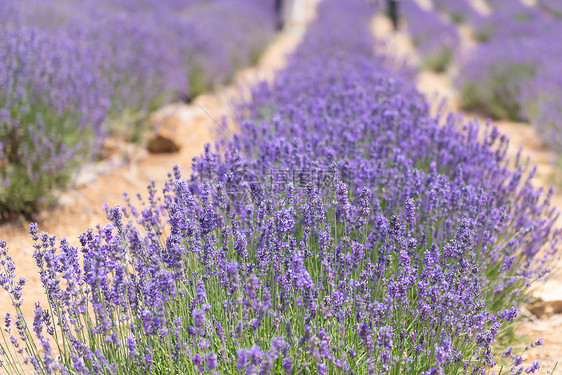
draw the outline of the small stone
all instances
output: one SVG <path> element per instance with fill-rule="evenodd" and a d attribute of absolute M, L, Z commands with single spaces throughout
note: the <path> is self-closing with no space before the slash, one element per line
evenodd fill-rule
<path fill-rule="evenodd" d="M 540 300 L 526 308 L 534 315 L 541 319 L 547 318 L 555 314 L 562 314 L 562 300 L 550 301 L 544 301 Z"/>
<path fill-rule="evenodd" d="M 62 207 L 66 209 L 70 209 L 76 207 L 77 203 L 76 198 L 73 194 L 67 193 L 63 193 L 58 199 L 58 203 L 59 207 Z"/>
<path fill-rule="evenodd" d="M 101 150 L 101 156 L 102 160 L 106 160 L 110 158 L 119 152 L 119 143 L 116 139 L 108 138 L 103 142 Z"/>
<path fill-rule="evenodd" d="M 181 137 L 179 133 L 182 122 L 175 116 L 171 116 L 156 124 L 154 131 L 148 142 L 147 147 L 148 151 L 152 153 L 171 153 L 178 152 L 182 146 Z"/>

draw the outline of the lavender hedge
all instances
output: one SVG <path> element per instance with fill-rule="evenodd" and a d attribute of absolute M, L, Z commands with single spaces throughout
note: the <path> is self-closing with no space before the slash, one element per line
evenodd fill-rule
<path fill-rule="evenodd" d="M 88 158 L 98 146 L 103 134 L 102 122 L 106 115 L 107 103 L 102 95 L 103 86 L 91 72 L 94 68 L 88 55 L 69 40 L 54 40 L 29 29 L 18 31 L 0 31 L 0 116 L 0 222 L 15 212 L 29 213 L 35 210 L 41 197 L 47 197 L 50 189 L 64 184 L 71 170 L 81 161 Z"/>
<path fill-rule="evenodd" d="M 128 137 L 136 137 L 140 119 L 163 103 L 178 97 L 191 97 L 229 80 L 237 69 L 253 62 L 272 35 L 275 24 L 272 1 L 245 0 L 137 1 L 124 0 L 116 1 L 6 0 L 0 8 L 0 221 L 8 219 L 15 213 L 32 214 L 49 196 L 53 189 L 64 187 L 77 165 L 98 154 L 101 142 L 111 132 L 123 133 Z"/>
<path fill-rule="evenodd" d="M 489 2 L 493 12 L 488 16 L 479 15 L 465 0 L 439 1 L 434 2 L 436 10 L 425 11 L 413 2 L 405 2 L 404 7 L 411 35 L 424 60 L 423 64 L 437 70 L 444 70 L 455 54 L 461 56 L 459 73 L 455 83 L 461 92 L 464 109 L 476 111 L 496 119 L 524 120 L 532 122 L 537 128 L 544 142 L 558 152 L 562 152 L 562 102 L 559 89 L 562 70 L 556 62 L 562 58 L 562 49 L 556 39 L 562 32 L 562 21 L 555 1 L 541 0 L 537 6 L 529 6 L 517 1 L 495 0 Z M 462 55 L 458 54 L 459 39 L 455 28 L 443 21 L 443 16 L 449 16 L 455 23 L 466 22 L 471 27 L 479 44 L 475 51 Z M 441 51 L 428 54 L 428 50 Z"/>
<path fill-rule="evenodd" d="M 561 3 L 554 0 L 539 0 L 539 5 L 549 12 L 554 16 L 560 18 L 562 18 L 562 5 Z"/>
<path fill-rule="evenodd" d="M 468 0 L 437 0 L 433 2 L 437 10 L 446 14 L 452 19 L 452 21 L 458 24 L 467 23 L 471 23 L 475 20 L 480 18 L 479 14 L 476 11 L 471 5 Z"/>
<path fill-rule="evenodd" d="M 507 139 L 488 126 L 481 135 L 477 124 L 470 123 L 460 132 L 452 115 L 442 127 L 429 113 L 429 105 L 404 74 L 393 76 L 389 62 L 374 53 L 368 25 L 373 9 L 363 0 L 326 0 L 320 5 L 319 14 L 287 68 L 278 75 L 273 85 L 263 83 L 254 87 L 252 100 L 239 106 L 240 133 L 233 139 L 223 139 L 194 160 L 192 175 L 186 179 L 176 167 L 160 194 L 152 183 L 147 198 L 136 204 L 128 197 L 124 207 L 106 208 L 110 225 L 85 231 L 77 248 L 31 227 L 37 263 L 50 307 L 36 305 L 33 325 L 25 323 L 21 313 L 23 280 L 19 282 L 5 242 L 0 242 L 3 270 L 2 285 L 12 296 L 16 313 L 6 316 L 2 353 L 8 373 L 22 373 L 17 363 L 26 363 L 40 373 L 288 373 L 361 373 L 451 374 L 484 373 L 495 363 L 496 339 L 510 325 L 531 281 L 544 276 L 558 246 L 559 230 L 552 227 L 557 213 L 530 183 L 525 163 L 510 169 L 505 155 Z M 522 358 L 508 349 L 503 353 L 513 373 L 536 372 L 540 364 L 522 365 Z"/>
<path fill-rule="evenodd" d="M 414 1 L 403 1 L 401 6 L 408 23 L 408 31 L 412 38 L 413 42 L 422 58 L 422 68 L 432 70 L 439 72 L 445 71 L 452 61 L 456 47 L 459 43 L 459 36 L 458 31 L 455 25 L 448 22 L 433 10 L 427 10 L 423 9 Z"/>
<path fill-rule="evenodd" d="M 529 7 L 517 2 L 509 2 L 495 1 L 492 16 L 483 19 L 474 27 L 483 43 L 461 62 L 461 73 L 456 81 L 462 92 L 463 103 L 467 109 L 477 110 L 495 118 L 507 118 L 513 120 L 528 120 L 536 126 L 543 140 L 558 152 L 562 152 L 562 101 L 560 95 L 559 84 L 562 71 L 557 63 L 562 57 L 562 50 L 556 38 L 562 33 L 562 20 L 556 18 L 537 7 Z M 548 9 L 549 3 L 545 2 L 540 4 Z"/>

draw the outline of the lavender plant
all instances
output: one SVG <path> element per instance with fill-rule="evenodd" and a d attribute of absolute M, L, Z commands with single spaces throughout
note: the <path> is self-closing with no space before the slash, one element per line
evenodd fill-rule
<path fill-rule="evenodd" d="M 562 153 L 562 103 L 559 96 L 559 89 L 562 83 L 561 81 L 562 73 L 559 66 L 555 65 L 542 66 L 529 85 L 521 94 L 520 99 L 522 103 L 522 110 L 525 117 L 528 118 L 537 129 L 543 141 L 558 153 Z"/>
<path fill-rule="evenodd" d="M 34 366 L 37 372 L 190 373 L 248 373 L 339 372 L 464 373 L 494 365 L 490 345 L 503 324 L 517 316 L 516 308 L 496 311 L 486 305 L 493 293 L 481 284 L 480 256 L 473 247 L 476 241 L 470 220 L 460 221 L 456 235 L 440 244 L 418 243 L 425 237 L 413 228 L 433 224 L 416 222 L 419 212 L 413 200 L 406 201 L 404 217 L 368 219 L 376 209 L 370 207 L 371 193 L 365 188 L 353 203 L 346 195 L 346 186 L 335 179 L 333 203 L 325 203 L 312 186 L 308 188 L 308 198 L 296 196 L 291 185 L 280 199 L 267 199 L 263 184 L 250 186 L 251 201 L 245 206 L 246 216 L 229 211 L 227 197 L 219 190 L 213 203 L 210 188 L 194 198 L 185 180 L 175 179 L 164 199 L 171 216 L 168 226 L 151 215 L 158 215 L 159 207 L 136 211 L 136 218 L 144 222 L 145 236 L 131 225 L 123 226 L 122 215 L 130 212 L 116 208 L 107 212 L 114 224 L 82 234 L 80 250 L 85 260 L 80 264 L 77 248 L 70 247 L 63 239 L 58 253 L 53 237 L 30 230 L 37 242 L 35 256 L 49 300 L 49 309 L 36 305 L 33 329 L 43 350 L 30 349 L 22 356 L 8 349 L 8 369 L 21 359 Z M 12 327 L 10 315 L 5 328 L 15 346 L 32 340 L 17 312 Z M 17 306 L 21 282 L 11 281 L 8 288 Z M 515 279 L 521 259 L 515 260 L 513 269 L 504 273 Z M 489 287 L 506 288 L 497 279 Z M 161 232 L 164 226 L 169 230 L 164 243 Z M 519 289 L 518 281 L 509 288 Z"/>
<path fill-rule="evenodd" d="M 462 72 L 457 78 L 457 84 L 460 88 L 463 105 L 465 109 L 478 111 L 495 119 L 508 119 L 517 121 L 522 119 L 522 111 L 520 97 L 522 92 L 535 75 L 538 68 L 535 56 L 539 48 L 532 39 L 521 39 L 504 39 L 477 47 L 476 55 L 479 56 L 479 63 L 470 65 L 471 58 L 461 62 L 463 67 Z M 525 54 L 520 53 L 522 49 L 527 50 Z"/>
<path fill-rule="evenodd" d="M 467 0 L 454 0 L 450 1 L 442 0 L 438 0 L 434 2 L 436 9 L 450 16 L 454 23 L 460 24 L 467 23 L 476 18 L 480 18 L 478 14 Z"/>
<path fill-rule="evenodd" d="M 49 200 L 54 189 L 64 188 L 78 165 L 97 156 L 101 143 L 108 134 L 117 133 L 132 138 L 138 133 L 136 125 L 122 120 L 127 117 L 144 118 L 148 112 L 175 98 L 194 96 L 229 80 L 237 69 L 253 62 L 272 35 L 275 24 L 272 3 L 268 1 L 245 0 L 241 1 L 224 0 L 179 2 L 174 0 L 132 2 L 128 0 L 71 2 L 56 0 L 5 0 L 0 9 L 0 222 L 22 213 L 29 217 Z"/>
<path fill-rule="evenodd" d="M 542 33 L 547 34 L 543 24 L 545 20 L 544 15 L 535 7 L 526 6 L 519 2 L 507 2 L 504 4 L 494 4 L 491 15 L 479 17 L 477 22 L 472 25 L 477 39 L 482 42 L 489 42 L 492 38 L 498 40 L 514 38 L 531 34 L 537 35 Z"/>
<path fill-rule="evenodd" d="M 552 0 L 542 0 L 539 2 L 540 6 L 541 6 L 554 16 L 560 18 L 562 18 L 562 7 L 560 3 Z"/>
<path fill-rule="evenodd" d="M 534 7 L 525 6 L 517 2 L 503 3 L 499 2 L 495 5 L 494 14 L 487 19 L 483 20 L 476 30 L 487 33 L 486 42 L 478 46 L 475 52 L 461 61 L 461 73 L 457 79 L 457 83 L 462 92 L 463 103 L 466 109 L 477 110 L 495 118 L 507 118 L 513 120 L 528 119 L 540 129 L 540 133 L 546 143 L 559 150 L 559 96 L 554 88 L 558 83 L 559 70 L 553 62 L 559 60 L 562 55 L 562 51 L 555 39 L 562 29 L 562 22 L 554 18 Z"/>
<path fill-rule="evenodd" d="M 102 122 L 108 107 L 99 95 L 102 90 L 95 74 L 88 73 L 93 70 L 88 58 L 71 40 L 62 38 L 58 41 L 43 37 L 32 30 L 25 29 L 20 31 L 4 31 L 0 40 L 0 139 L 0 220 L 8 219 L 14 211 L 26 214 L 36 211 L 39 198 L 47 197 L 49 190 L 65 184 L 72 169 L 81 161 L 87 159 L 96 148 L 103 136 Z M 83 92 L 84 87 L 90 88 Z"/>
<path fill-rule="evenodd" d="M 21 310 L 23 281 L 18 280 L 5 243 L 1 242 L 2 285 L 10 294 L 16 312 L 6 316 L 2 354 L 7 373 L 21 373 L 25 363 L 39 373 L 310 373 L 451 374 L 484 373 L 495 364 L 496 339 L 514 318 L 531 282 L 547 274 L 549 262 L 557 251 L 560 231 L 552 227 L 557 214 L 544 196 L 529 183 L 534 173 L 518 160 L 513 171 L 506 160 L 507 139 L 488 125 L 481 135 L 478 124 L 468 123 L 462 132 L 452 115 L 444 122 L 429 115 L 429 104 L 412 86 L 408 72 L 393 74 L 390 62 L 374 54 L 368 26 L 372 9 L 364 1 L 327 0 L 320 5 L 319 14 L 289 64 L 272 85 L 264 82 L 254 87 L 252 99 L 239 106 L 240 133 L 206 148 L 193 163 L 193 173 L 186 180 L 176 167 L 159 195 L 154 182 L 149 185 L 148 196 L 137 203 L 127 196 L 123 207 L 105 208 L 110 224 L 83 232 L 78 248 L 30 226 L 36 258 L 49 306 L 36 305 L 33 325 L 26 323 Z M 522 358 L 507 351 L 512 373 L 534 373 L 540 365 L 522 366 Z"/>
<path fill-rule="evenodd" d="M 456 27 L 440 17 L 439 14 L 432 10 L 424 10 L 413 1 L 408 1 L 403 3 L 404 12 L 405 16 L 408 21 L 408 29 L 414 44 L 417 48 L 422 58 L 422 68 L 432 70 L 439 72 L 445 71 L 452 61 L 456 47 L 459 41 L 458 31 Z"/>

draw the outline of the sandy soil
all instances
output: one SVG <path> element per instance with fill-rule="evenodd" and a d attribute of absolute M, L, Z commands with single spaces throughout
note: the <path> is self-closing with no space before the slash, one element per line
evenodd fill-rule
<path fill-rule="evenodd" d="M 544 337 L 545 346 L 531 349 L 524 354 L 528 361 L 540 360 L 543 367 L 540 373 L 547 373 L 547 369 L 552 369 L 558 361 L 562 361 L 562 312 L 538 319 L 526 310 L 528 316 L 516 325 L 515 330 L 517 338 L 513 345 L 520 353 L 533 340 Z M 553 180 L 560 178 L 556 165 L 557 155 L 545 146 L 534 128 L 529 124 L 504 121 L 496 121 L 492 123 L 510 138 L 509 156 L 513 159 L 520 147 L 524 155 L 528 155 L 532 164 L 537 165 L 537 175 L 534 181 L 535 186 L 548 189 Z M 453 65 L 443 74 L 425 71 L 418 71 L 417 86 L 420 92 L 424 93 L 435 112 L 444 98 L 446 101 L 446 109 L 450 111 L 460 111 L 460 97 L 453 84 L 453 79 L 459 68 Z M 382 15 L 377 15 L 372 22 L 372 31 L 377 39 L 385 42 L 388 50 L 400 60 L 407 59 L 414 68 L 419 65 L 419 58 L 407 32 L 406 25 L 398 32 L 393 32 L 390 21 Z M 547 282 L 535 285 L 534 295 L 549 304 L 562 300 L 562 271 L 559 262 L 554 267 L 555 271 Z M 461 26 L 460 31 L 463 53 L 468 53 L 476 45 L 468 27 Z M 558 191 L 552 199 L 554 205 L 562 211 L 562 188 L 558 187 Z M 476 9 L 487 14 L 490 10 L 483 1 L 473 0 Z M 475 114 L 465 113 L 465 119 L 470 120 L 474 119 L 484 124 L 487 120 Z M 419 0 L 420 5 L 427 7 L 425 1 Z M 558 218 L 558 225 L 562 227 L 562 218 Z"/>
<path fill-rule="evenodd" d="M 40 230 L 60 237 L 66 237 L 73 246 L 78 244 L 78 236 L 87 228 L 108 222 L 101 207 L 105 203 L 112 205 L 122 204 L 123 193 L 127 192 L 133 196 L 137 193 L 145 193 L 150 178 L 160 184 L 166 180 L 168 174 L 176 164 L 180 166 L 185 176 L 190 172 L 192 158 L 199 155 L 203 150 L 204 144 L 211 142 L 219 137 L 231 137 L 231 130 L 221 129 L 215 124 L 224 116 L 229 117 L 232 113 L 232 100 L 246 94 L 250 85 L 263 79 L 271 80 L 276 72 L 285 66 L 288 54 L 294 50 L 301 40 L 307 23 L 314 17 L 316 5 L 320 0 L 310 0 L 301 22 L 292 24 L 285 30 L 277 35 L 264 52 L 257 66 L 241 71 L 237 76 L 232 85 L 220 89 L 215 92 L 199 96 L 194 104 L 173 104 L 163 108 L 152 116 L 151 123 L 172 122 L 176 129 L 178 139 L 182 139 L 183 146 L 178 153 L 168 154 L 149 154 L 138 146 L 127 145 L 127 150 L 122 149 L 122 144 L 116 141 L 116 154 L 126 153 L 124 158 L 120 155 L 114 155 L 115 164 L 125 164 L 118 167 L 109 162 L 103 162 L 89 166 L 76 176 L 77 186 L 61 195 L 58 206 L 51 210 L 42 212 L 38 216 Z M 0 227 L 0 238 L 8 242 L 10 255 L 14 258 L 19 276 L 23 276 L 28 280 L 24 291 L 25 301 L 23 308 L 24 316 L 31 318 L 35 300 L 45 303 L 41 285 L 33 258 L 33 244 L 27 233 L 29 223 L 10 223 Z M 12 311 L 11 303 L 4 290 L 0 296 L 0 317 L 7 311 Z"/>

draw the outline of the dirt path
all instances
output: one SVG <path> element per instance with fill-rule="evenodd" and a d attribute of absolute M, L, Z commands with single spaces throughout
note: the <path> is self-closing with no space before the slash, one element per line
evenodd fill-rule
<path fill-rule="evenodd" d="M 524 354 L 528 361 L 540 360 L 543 367 L 541 374 L 554 367 L 558 360 L 562 366 L 562 301 L 562 271 L 559 262 L 555 267 L 555 271 L 547 282 L 536 285 L 535 296 L 541 299 L 545 302 L 528 308 L 541 317 L 539 318 L 527 311 L 528 318 L 524 318 L 515 328 L 515 332 L 518 337 L 513 345 L 520 352 L 533 340 L 544 337 L 545 346 L 532 349 Z M 534 181 L 535 187 L 548 187 L 559 173 L 556 169 L 557 156 L 543 144 L 534 128 L 529 124 L 495 120 L 494 125 L 510 138 L 509 156 L 513 160 L 519 148 L 522 148 L 523 155 L 528 155 L 532 164 L 537 165 L 537 175 Z M 458 67 L 453 66 L 444 73 L 437 73 L 426 71 L 418 71 L 417 86 L 420 92 L 424 93 L 432 106 L 432 110 L 436 111 L 442 100 L 446 100 L 446 110 L 460 112 L 460 97 L 453 84 L 453 78 L 458 72 Z M 408 59 L 412 67 L 417 68 L 419 64 L 419 58 L 409 36 L 405 30 L 394 33 L 390 21 L 381 14 L 373 18 L 372 31 L 377 39 L 385 42 L 387 51 L 401 60 Z M 460 27 L 461 44 L 465 53 L 476 45 L 471 36 L 470 30 L 464 26 Z M 551 202 L 562 211 L 562 188 L 559 187 Z M 487 120 L 473 114 L 464 114 L 467 120 L 475 118 L 483 124 Z M 562 226 L 562 216 L 558 221 L 558 225 Z M 489 12 L 489 9 L 483 8 L 482 12 Z M 477 5 L 482 9 L 482 4 Z M 422 1 L 418 0 L 422 6 Z"/>
<path fill-rule="evenodd" d="M 127 164 L 120 167 L 110 167 L 111 163 L 103 162 L 89 167 L 77 176 L 78 187 L 62 194 L 55 209 L 43 212 L 39 216 L 39 227 L 41 231 L 67 238 L 71 244 L 78 245 L 77 237 L 87 228 L 108 222 L 101 207 L 105 203 L 112 205 L 122 204 L 123 193 L 128 192 L 133 196 L 137 193 L 145 193 L 148 182 L 152 178 L 158 184 L 166 180 L 168 174 L 177 163 L 185 175 L 190 174 L 192 158 L 201 154 L 204 144 L 216 139 L 218 131 L 215 121 L 219 121 L 223 117 L 232 115 L 231 100 L 247 92 L 249 85 L 263 79 L 271 80 L 276 72 L 285 66 L 287 56 L 299 43 L 304 33 L 307 22 L 314 18 L 316 6 L 319 0 L 309 0 L 301 22 L 290 26 L 276 37 L 265 50 L 257 66 L 241 71 L 237 76 L 233 84 L 214 93 L 199 96 L 194 104 L 173 104 L 163 108 L 152 116 L 151 123 L 166 123 L 175 128 L 176 136 L 184 143 L 179 153 L 167 154 L 149 154 L 143 149 L 135 148 L 124 150 L 118 145 L 114 161 L 128 160 Z M 0 239 L 7 241 L 11 255 L 15 261 L 18 275 L 26 277 L 28 281 L 24 291 L 25 301 L 23 310 L 26 317 L 32 317 L 33 305 L 35 301 L 46 302 L 33 258 L 33 244 L 27 233 L 28 227 L 27 223 L 12 223 L 0 226 Z M 0 317 L 7 311 L 12 311 L 11 304 L 3 289 L 0 298 Z M 228 138 L 230 134 L 224 132 L 220 135 Z M 124 159 L 118 153 L 127 153 Z"/>

